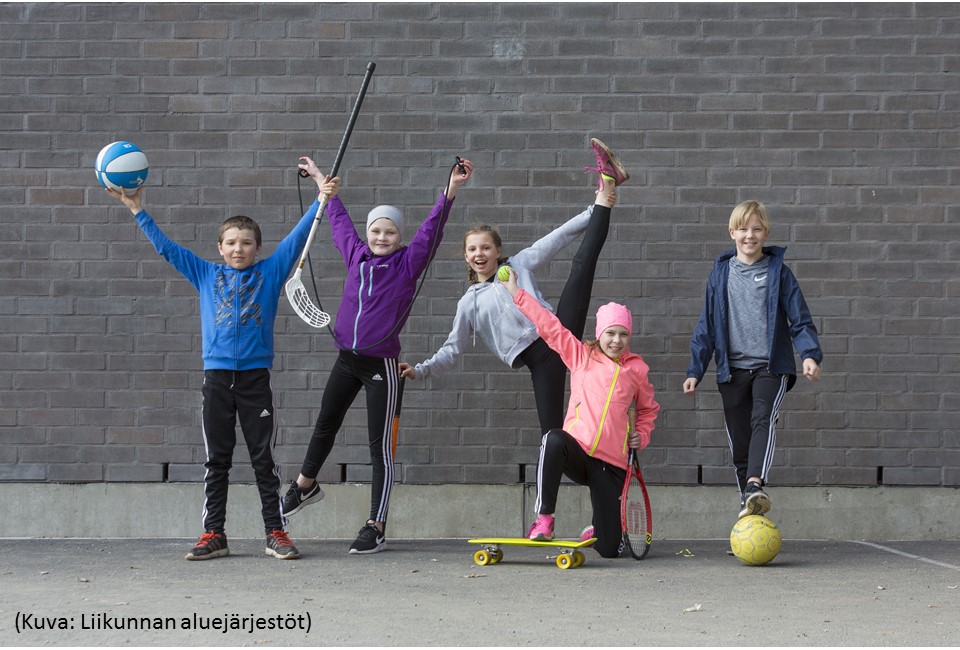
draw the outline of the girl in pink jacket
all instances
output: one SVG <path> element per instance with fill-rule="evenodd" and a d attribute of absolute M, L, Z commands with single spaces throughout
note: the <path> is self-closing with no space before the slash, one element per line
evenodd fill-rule
<path fill-rule="evenodd" d="M 564 474 L 580 485 L 589 485 L 593 510 L 593 523 L 581 532 L 581 539 L 597 538 L 594 547 L 602 557 L 617 557 L 622 550 L 619 500 L 628 467 L 628 448 L 643 449 L 649 442 L 659 408 L 648 375 L 648 366 L 639 355 L 628 351 L 633 322 L 630 311 L 622 305 L 609 303 L 599 308 L 596 318 L 596 341 L 583 343 L 561 324 L 557 317 L 517 285 L 515 274 L 511 270 L 509 282 L 505 283 L 520 311 L 536 325 L 539 335 L 561 358 L 571 373 L 570 396 L 563 429 L 552 429 L 543 436 L 537 475 L 536 519 L 527 536 L 533 540 L 553 540 L 554 515 L 559 487 Z"/>

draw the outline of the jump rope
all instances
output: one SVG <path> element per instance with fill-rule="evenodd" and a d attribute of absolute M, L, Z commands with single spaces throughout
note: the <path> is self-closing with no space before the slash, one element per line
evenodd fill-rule
<path fill-rule="evenodd" d="M 430 248 L 430 255 L 427 265 L 421 273 L 419 282 L 412 300 L 404 312 L 385 336 L 374 343 L 360 347 L 346 347 L 337 337 L 332 327 L 326 328 L 340 349 L 348 350 L 355 353 L 374 348 L 393 336 L 410 313 L 418 297 L 430 267 L 435 257 L 439 243 L 440 229 L 438 228 L 434 233 Z M 455 171 L 466 176 L 466 169 L 461 158 L 456 156 L 456 162 L 451 168 L 444 190 L 444 195 L 450 186 L 450 182 Z M 320 309 L 324 311 L 316 283 L 311 256 L 307 253 L 307 263 L 309 270 L 315 298 Z M 305 212 L 301 186 L 301 180 L 305 176 L 298 171 L 297 178 L 297 189 L 301 215 Z"/>

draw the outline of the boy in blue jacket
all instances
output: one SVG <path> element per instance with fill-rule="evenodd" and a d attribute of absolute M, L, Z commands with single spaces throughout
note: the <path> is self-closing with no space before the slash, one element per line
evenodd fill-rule
<path fill-rule="evenodd" d="M 685 395 L 693 395 L 709 364 L 711 355 L 715 355 L 717 382 L 723 405 L 725 422 L 741 497 L 739 517 L 753 514 L 762 515 L 771 509 L 770 498 L 763 489 L 772 463 L 775 446 L 775 428 L 783 398 L 796 382 L 796 368 L 791 342 L 801 357 L 803 375 L 812 381 L 819 381 L 822 354 L 816 329 L 796 278 L 783 261 L 784 247 L 764 247 L 771 228 L 765 206 L 757 201 L 746 201 L 735 207 L 728 222 L 729 234 L 736 247 L 717 258 L 707 283 L 704 307 L 691 339 L 691 358 L 683 388 Z"/>
<path fill-rule="evenodd" d="M 280 293 L 304 246 L 320 203 L 314 202 L 271 257 L 257 261 L 262 242 L 259 224 L 245 215 L 228 218 L 220 227 L 218 249 L 224 263 L 210 263 L 169 239 L 142 207 L 140 187 L 132 196 L 108 189 L 107 193 L 121 201 L 134 214 L 139 226 L 158 252 L 199 291 L 204 372 L 202 418 L 202 433 L 206 450 L 205 497 L 202 517 L 205 532 L 186 556 L 186 560 L 206 560 L 229 555 L 225 526 L 228 480 L 236 438 L 236 421 L 238 417 L 258 485 L 266 537 L 265 553 L 278 559 L 297 559 L 299 552 L 285 531 L 280 505 L 280 472 L 271 454 L 277 426 L 270 377 L 274 354 L 273 329 Z M 337 184 L 329 181 L 320 188 L 326 195 L 336 194 Z"/>

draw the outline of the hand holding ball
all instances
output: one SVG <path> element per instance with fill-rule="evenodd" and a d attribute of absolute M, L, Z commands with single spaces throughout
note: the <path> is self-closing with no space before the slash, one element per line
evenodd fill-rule
<path fill-rule="evenodd" d="M 504 265 L 498 269 L 497 276 L 500 281 L 504 283 L 508 282 L 510 278 L 510 274 L 512 270 L 510 266 Z"/>
<path fill-rule="evenodd" d="M 101 150 L 97 157 L 95 165 L 95 173 L 98 181 L 106 188 L 132 195 L 146 180 L 148 173 L 148 161 L 141 149 L 131 142 L 119 141 L 108 145 Z"/>

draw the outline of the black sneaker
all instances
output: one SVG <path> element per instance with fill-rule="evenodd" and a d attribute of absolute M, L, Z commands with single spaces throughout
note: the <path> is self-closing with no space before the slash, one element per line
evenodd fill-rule
<path fill-rule="evenodd" d="M 265 554 L 282 560 L 295 559 L 299 558 L 299 553 L 286 532 L 277 528 L 271 532 L 266 538 L 266 543 Z"/>
<path fill-rule="evenodd" d="M 298 486 L 296 481 L 292 481 L 289 489 L 281 501 L 281 514 L 286 517 L 296 514 L 305 506 L 318 501 L 324 498 L 324 493 L 318 483 L 314 483 L 313 487 L 309 488 L 304 493 Z"/>
<path fill-rule="evenodd" d="M 207 560 L 229 555 L 226 535 L 222 533 L 218 533 L 214 531 L 210 531 L 203 534 L 192 549 L 184 558 L 188 560 Z"/>
<path fill-rule="evenodd" d="M 386 546 L 384 533 L 381 533 L 373 522 L 368 522 L 360 530 L 356 539 L 351 546 L 349 552 L 351 554 L 370 554 L 379 552 L 385 550 Z"/>
<path fill-rule="evenodd" d="M 749 515 L 763 515 L 771 509 L 771 502 L 769 497 L 763 490 L 760 484 L 755 482 L 749 482 L 744 495 L 743 506 L 739 514 L 739 519 Z"/>

